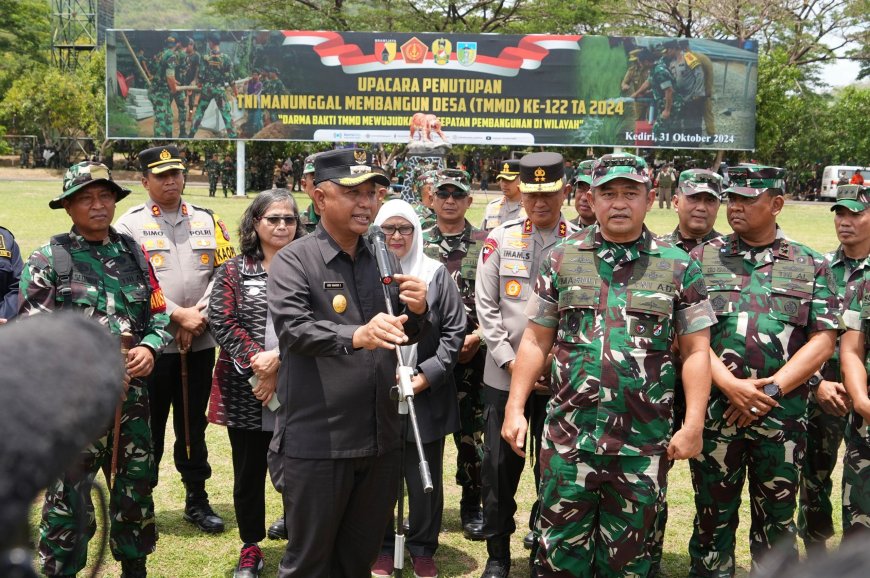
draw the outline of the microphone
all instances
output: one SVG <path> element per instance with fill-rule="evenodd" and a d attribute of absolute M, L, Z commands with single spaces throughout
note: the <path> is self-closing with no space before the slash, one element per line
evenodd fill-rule
<path fill-rule="evenodd" d="M 38 494 L 77 460 L 83 448 L 108 430 L 121 393 L 124 369 L 120 358 L 118 338 L 97 322 L 77 314 L 57 312 L 28 318 L 19 318 L 16 322 L 0 327 L 0 349 L 7 360 L 0 375 L 0 468 L 0 551 L 8 547 L 27 520 L 30 504 Z"/>
<path fill-rule="evenodd" d="M 371 225 L 369 229 L 368 239 L 372 246 L 375 256 L 383 285 L 390 285 L 393 281 L 393 274 L 391 266 L 390 255 L 386 247 L 385 236 L 379 225 Z"/>

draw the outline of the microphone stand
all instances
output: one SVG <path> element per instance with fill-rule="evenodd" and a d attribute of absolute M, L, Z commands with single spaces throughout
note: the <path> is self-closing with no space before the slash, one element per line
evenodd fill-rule
<path fill-rule="evenodd" d="M 414 369 L 405 364 L 400 346 L 396 345 L 396 352 L 398 359 L 398 366 L 397 370 L 398 382 L 395 390 L 398 394 L 398 412 L 402 418 L 400 428 L 400 468 L 395 540 L 394 545 L 394 577 L 401 578 L 404 565 L 404 552 L 405 538 L 403 525 L 404 503 L 404 460 L 407 424 L 409 418 L 419 458 L 419 470 L 424 492 L 429 494 L 434 490 L 428 462 L 425 457 L 414 404 L 414 394 L 412 386 L 412 378 L 415 373 Z M 383 283 L 383 289 L 388 315 L 395 316 L 388 288 L 389 283 Z"/>

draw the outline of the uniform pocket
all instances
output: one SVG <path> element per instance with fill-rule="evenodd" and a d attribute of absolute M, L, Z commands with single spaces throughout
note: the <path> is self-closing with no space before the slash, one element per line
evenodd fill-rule
<path fill-rule="evenodd" d="M 805 326 L 808 322 L 811 298 L 809 293 L 802 291 L 790 291 L 786 292 L 774 292 L 770 294 L 769 301 L 769 314 L 773 319 L 796 326 Z"/>
<path fill-rule="evenodd" d="M 671 341 L 673 306 L 673 298 L 670 294 L 650 292 L 628 292 L 626 308 L 626 332 L 633 348 L 649 350 L 667 350 Z"/>

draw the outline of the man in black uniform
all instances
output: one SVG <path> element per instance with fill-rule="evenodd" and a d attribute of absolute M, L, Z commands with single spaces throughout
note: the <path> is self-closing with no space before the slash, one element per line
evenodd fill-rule
<path fill-rule="evenodd" d="M 283 455 L 284 487 L 283 495 L 289 541 L 279 569 L 279 578 L 323 576 L 356 578 L 369 575 L 396 500 L 399 474 L 399 419 L 395 402 L 390 399 L 390 391 L 396 382 L 396 345 L 415 342 L 430 324 L 423 280 L 397 273 L 388 289 L 396 316 L 387 314 L 383 288 L 373 252 L 363 240 L 378 206 L 378 188 L 389 186 L 389 179 L 373 167 L 371 154 L 358 148 L 328 151 L 316 156 L 314 202 L 321 219 L 313 232 L 278 253 L 272 263 L 268 283 L 269 309 L 280 344 L 281 360 L 278 394 L 281 404 L 271 449 Z"/>

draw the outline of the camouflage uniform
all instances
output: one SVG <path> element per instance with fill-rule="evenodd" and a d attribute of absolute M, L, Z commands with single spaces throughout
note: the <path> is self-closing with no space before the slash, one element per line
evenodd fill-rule
<path fill-rule="evenodd" d="M 457 385 L 460 417 L 460 430 L 453 435 L 457 450 L 456 483 L 462 487 L 461 511 L 479 510 L 481 493 L 481 462 L 483 454 L 483 430 L 484 426 L 482 389 L 485 354 L 485 342 L 479 330 L 474 299 L 474 281 L 476 277 L 477 261 L 487 233 L 474 228 L 466 219 L 465 229 L 458 235 L 443 235 L 437 224 L 424 231 L 425 255 L 444 263 L 457 285 L 465 307 L 468 321 L 467 335 L 477 331 L 481 339 L 481 347 L 469 363 L 455 365 L 454 378 Z"/>
<path fill-rule="evenodd" d="M 228 197 L 228 187 L 235 193 L 235 184 L 234 184 L 236 173 L 236 164 L 232 159 L 228 158 L 221 163 L 221 168 L 220 172 L 223 192 L 224 196 Z"/>
<path fill-rule="evenodd" d="M 703 453 L 690 461 L 697 511 L 689 550 L 692 560 L 690 576 L 733 576 L 735 569 L 734 549 L 738 507 L 747 470 L 751 473 L 748 484 L 751 506 L 750 549 L 754 564 L 779 541 L 793 544 L 796 531 L 794 521 L 800 464 L 805 454 L 808 386 L 803 384 L 780 399 L 779 406 L 748 427 L 728 426 L 723 416 L 729 405 L 728 397 L 714 386 L 706 415 Z M 766 247 L 750 247 L 734 233 L 706 243 L 693 250 L 692 256 L 701 260 L 704 277 L 719 322 L 711 329 L 711 348 L 737 378 L 771 377 L 806 343 L 813 332 L 838 329 L 838 298 L 830 270 L 823 257 L 808 247 L 785 238 L 778 226 L 774 242 Z"/>
<path fill-rule="evenodd" d="M 209 188 L 209 197 L 215 197 L 219 178 L 222 172 L 222 163 L 218 160 L 210 159 L 206 161 L 204 169 L 208 176 Z M 226 187 L 224 187 L 224 188 L 226 192 Z"/>
<path fill-rule="evenodd" d="M 649 77 L 649 84 L 655 106 L 656 114 L 653 131 L 657 138 L 660 133 L 671 133 L 679 125 L 678 121 L 682 104 L 682 100 L 676 89 L 674 78 L 664 59 L 658 59 L 654 65 Z M 669 119 L 660 118 L 665 106 L 665 92 L 668 88 L 672 89 L 672 102 Z"/>
<path fill-rule="evenodd" d="M 177 64 L 177 56 L 175 50 L 171 48 L 166 48 L 156 55 L 154 61 L 154 72 L 149 92 L 149 98 L 152 103 L 154 111 L 154 138 L 172 138 L 173 132 L 172 95 L 166 77 L 175 75 L 175 71 Z"/>
<path fill-rule="evenodd" d="M 228 138 L 236 138 L 236 133 L 232 122 L 230 105 L 226 95 L 225 89 L 233 80 L 232 66 L 227 56 L 219 53 L 212 52 L 209 56 L 203 59 L 199 77 L 201 85 L 200 98 L 191 126 L 191 135 L 195 134 L 199 127 L 206 110 L 212 100 L 214 100 L 225 125 Z"/>
<path fill-rule="evenodd" d="M 650 569 L 650 560 L 643 555 L 669 465 L 665 454 L 672 430 L 672 405 L 675 376 L 672 345 L 677 335 L 693 333 L 714 325 L 715 317 L 707 298 L 699 264 L 673 245 L 657 240 L 645 226 L 639 239 L 630 245 L 607 242 L 596 224 L 572 236 L 556 247 L 543 262 L 533 297 L 525 310 L 532 322 L 557 330 L 552 371 L 552 398 L 548 404 L 541 455 L 540 513 L 537 519 L 538 549 L 534 570 L 545 576 L 646 576 Z"/>
<path fill-rule="evenodd" d="M 822 410 L 815 397 L 815 389 L 811 388 L 808 400 L 807 445 L 806 458 L 802 466 L 797 523 L 799 532 L 807 545 L 825 541 L 834 535 L 832 505 L 830 499 L 832 488 L 831 475 L 835 466 L 848 418 L 828 414 Z M 866 259 L 856 260 L 846 257 L 841 247 L 825 255 L 844 305 L 849 304 L 856 288 L 867 270 Z M 841 382 L 838 348 L 822 370 L 822 378 L 828 381 Z"/>
<path fill-rule="evenodd" d="M 70 306 L 106 326 L 113 335 L 131 332 L 139 344 L 148 346 L 157 355 L 172 339 L 165 329 L 169 322 L 164 300 L 152 270 L 149 279 L 144 279 L 136 258 L 114 230 L 110 231 L 109 242 L 96 246 L 90 244 L 73 230 L 68 248 L 72 259 Z M 157 537 L 151 483 L 155 468 L 151 436 L 148 391 L 141 380 L 133 379 L 122 407 L 118 468 L 110 493 L 110 547 L 116 560 L 130 560 L 144 557 L 155 550 Z M 77 465 L 47 488 L 40 527 L 39 553 L 46 575 L 75 574 L 86 566 L 87 542 L 96 532 L 96 520 L 89 490 L 97 471 L 110 461 L 114 443 L 111 424 L 102 436 L 84 449 Z M 50 245 L 45 245 L 31 255 L 22 274 L 20 316 L 51 312 L 62 307 L 62 298 L 58 291 L 59 280 Z M 78 517 L 83 515 L 87 523 L 83 545 L 77 539 Z"/>
<path fill-rule="evenodd" d="M 437 217 L 433 210 L 419 202 L 414 204 L 414 209 L 421 222 L 421 229 L 426 230 L 436 225 Z"/>
<path fill-rule="evenodd" d="M 866 534 L 870 529 L 870 424 L 857 412 L 853 410 L 849 415 L 845 432 L 846 448 L 843 463 L 842 490 L 842 521 L 844 537 L 860 533 Z M 866 272 L 857 286 L 844 315 L 844 321 L 847 329 L 863 331 L 864 335 L 865 358 L 864 362 L 865 370 L 870 371 L 870 285 L 870 276 Z"/>
<path fill-rule="evenodd" d="M 665 486 L 660 497 L 655 525 L 650 538 L 650 544 L 648 548 L 648 552 L 651 562 L 651 569 L 650 576 L 656 576 L 659 572 L 663 549 L 665 531 L 668 518 L 668 507 Z M 721 237 L 721 233 L 713 229 L 701 239 L 683 238 L 678 228 L 668 234 L 658 237 L 663 241 L 674 245 L 689 254 L 699 244 Z M 674 399 L 673 406 L 675 428 L 682 423 L 685 413 L 685 397 L 682 385 L 681 372 L 682 362 L 678 357 L 674 359 L 675 367 Z"/>
<path fill-rule="evenodd" d="M 187 91 L 177 91 L 171 95 L 171 99 L 175 102 L 177 111 L 179 128 L 179 138 L 183 138 L 187 136 L 186 129 L 186 123 L 188 115 L 187 96 Z M 187 55 L 183 50 L 176 52 L 175 56 L 176 64 L 175 70 L 176 78 L 180 84 L 186 84 L 188 78 L 190 63 Z"/>
<path fill-rule="evenodd" d="M 320 219 L 320 216 L 315 211 L 313 201 L 304 212 L 300 214 L 300 222 L 304 227 L 307 233 L 312 233 Z"/>

